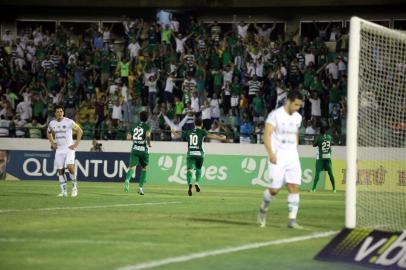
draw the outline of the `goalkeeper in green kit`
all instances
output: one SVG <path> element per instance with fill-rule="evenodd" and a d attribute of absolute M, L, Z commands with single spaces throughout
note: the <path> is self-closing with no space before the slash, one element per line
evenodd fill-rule
<path fill-rule="evenodd" d="M 202 128 L 203 124 L 201 118 L 196 118 L 194 122 L 195 126 L 193 129 L 182 132 L 182 138 L 188 142 L 187 161 L 187 171 L 188 195 L 192 197 L 192 170 L 196 169 L 195 170 L 195 174 L 196 178 L 195 186 L 196 192 L 200 192 L 199 181 L 201 177 L 201 169 L 203 164 L 204 158 L 204 154 L 203 143 L 205 138 L 213 139 L 217 140 L 226 141 L 226 136 L 222 135 L 212 134 Z M 171 129 L 173 133 L 178 133 L 175 129 Z"/>
<path fill-rule="evenodd" d="M 144 195 L 143 187 L 146 181 L 147 172 L 147 168 L 149 161 L 149 149 L 151 146 L 151 128 L 147 121 L 148 119 L 148 112 L 142 111 L 140 114 L 140 122 L 131 129 L 129 131 L 127 135 L 127 140 L 132 140 L 133 143 L 130 155 L 129 169 L 127 173 L 124 185 L 124 190 L 129 193 L 129 188 L 130 180 L 136 172 L 136 167 L 141 165 L 141 170 L 138 194 Z"/>
<path fill-rule="evenodd" d="M 330 181 L 334 192 L 336 192 L 334 175 L 332 171 L 331 152 L 332 138 L 330 134 L 326 134 L 326 130 L 323 126 L 320 129 L 320 134 L 315 140 L 313 144 L 314 147 L 317 147 L 316 166 L 316 171 L 312 189 L 309 191 L 315 192 L 321 171 L 327 171 L 329 176 Z"/>

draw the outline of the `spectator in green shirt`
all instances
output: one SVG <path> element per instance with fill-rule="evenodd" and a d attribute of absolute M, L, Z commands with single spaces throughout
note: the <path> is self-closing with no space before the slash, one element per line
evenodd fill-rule
<path fill-rule="evenodd" d="M 252 103 L 251 105 L 254 117 L 254 119 L 264 115 L 265 103 L 265 101 L 261 93 L 259 92 L 258 91 L 252 101 Z"/>
<path fill-rule="evenodd" d="M 181 120 L 184 108 L 184 104 L 182 100 L 181 100 L 177 97 L 175 97 L 175 113 L 178 120 L 179 121 Z"/>
<path fill-rule="evenodd" d="M 88 115 L 87 114 L 84 120 L 81 124 L 81 127 L 83 131 L 83 135 L 82 139 L 86 140 L 90 140 L 94 139 L 95 131 L 95 124 L 90 122 L 90 116 Z"/>
<path fill-rule="evenodd" d="M 86 98 L 89 100 L 94 97 L 96 93 L 95 80 L 92 75 L 89 75 L 89 78 L 85 80 L 84 86 L 84 90 Z"/>
<path fill-rule="evenodd" d="M 215 69 L 212 71 L 213 79 L 213 91 L 218 95 L 219 95 L 221 88 L 223 84 L 223 75 L 221 70 Z"/>
<path fill-rule="evenodd" d="M 7 88 L 6 91 L 6 97 L 7 101 L 9 101 L 11 106 L 13 110 L 16 108 L 16 100 L 18 100 L 18 96 L 9 88 Z"/>
<path fill-rule="evenodd" d="M 314 91 L 316 91 L 319 96 L 321 96 L 323 91 L 323 85 L 318 76 L 317 75 L 313 77 L 313 81 L 311 82 L 309 87 L 311 92 Z"/>
<path fill-rule="evenodd" d="M 43 123 L 45 118 L 44 112 L 46 112 L 46 107 L 47 109 L 45 97 L 44 99 L 43 94 L 44 93 L 39 93 L 41 94 L 34 94 L 32 100 L 32 110 L 33 118 L 34 118 L 41 123 Z"/>
<path fill-rule="evenodd" d="M 127 85 L 128 85 L 128 79 L 130 67 L 130 62 L 128 58 L 126 57 L 124 57 L 118 64 L 116 70 L 116 71 L 121 78 L 122 82 L 123 83 Z"/>
<path fill-rule="evenodd" d="M 336 82 L 335 84 L 334 82 L 329 91 L 329 106 L 328 104 L 329 109 L 329 113 L 330 115 L 332 111 L 334 106 L 339 106 L 339 104 L 341 100 L 341 92 L 339 88 L 338 89 Z"/>
<path fill-rule="evenodd" d="M 313 62 L 309 62 L 311 63 L 306 67 L 305 67 L 303 76 L 304 80 L 303 84 L 305 89 L 309 89 L 312 84 L 314 81 L 314 77 L 316 74 L 314 69 L 314 65 Z"/>
<path fill-rule="evenodd" d="M 164 27 L 161 31 L 161 42 L 164 44 L 170 44 L 171 42 L 172 30 L 171 30 L 169 25 L 165 25 L 165 29 Z"/>

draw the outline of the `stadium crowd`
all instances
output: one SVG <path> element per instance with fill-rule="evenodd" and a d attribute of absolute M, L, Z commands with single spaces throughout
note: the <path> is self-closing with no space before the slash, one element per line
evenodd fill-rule
<path fill-rule="evenodd" d="M 348 31 L 344 28 L 326 26 L 322 30 L 315 25 L 318 36 L 311 39 L 305 36 L 294 38 L 298 33 L 283 33 L 274 38 L 275 24 L 260 24 L 255 21 L 240 21 L 234 16 L 231 28 L 217 22 L 205 23 L 192 17 L 180 23 L 176 17 L 162 11 L 154 21 L 147 21 L 142 18 L 131 18 L 124 16 L 122 20 L 123 36 L 112 35 L 112 27 L 99 28 L 96 24 L 77 35 L 72 34 L 75 29 L 58 26 L 55 32 L 45 31 L 40 24 L 29 33 L 22 31 L 15 37 L 8 31 L 2 36 L 0 46 L 0 137 L 18 137 L 45 138 L 45 125 L 53 118 L 53 107 L 57 104 L 64 104 L 66 116 L 78 122 L 84 131 L 84 139 L 125 140 L 129 126 L 138 121 L 139 111 L 149 109 L 153 140 L 172 140 L 170 128 L 185 129 L 192 127 L 194 117 L 201 117 L 207 130 L 226 134 L 230 142 L 259 143 L 267 114 L 284 103 L 288 90 L 299 89 L 304 95 L 302 113 L 301 143 L 310 143 L 321 126 L 327 127 L 336 144 L 342 144 L 346 98 L 347 72 Z M 335 42 L 336 48 L 330 50 L 325 44 L 329 41 Z"/>

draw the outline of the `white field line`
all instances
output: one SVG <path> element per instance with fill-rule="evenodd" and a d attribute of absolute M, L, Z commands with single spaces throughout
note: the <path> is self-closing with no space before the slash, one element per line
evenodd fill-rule
<path fill-rule="evenodd" d="M 20 242 L 43 242 L 55 244 L 79 244 L 102 245 L 132 245 L 130 244 L 137 245 L 157 245 L 157 243 L 149 242 L 141 242 L 119 241 L 102 240 L 80 239 L 58 239 L 36 238 L 0 238 L 0 242 L 6 243 L 9 242 L 13 243 Z"/>
<path fill-rule="evenodd" d="M 316 239 L 330 236 L 338 233 L 338 231 L 330 231 L 326 232 L 320 232 L 302 236 L 298 237 L 287 238 L 278 240 L 241 245 L 242 246 L 231 247 L 198 253 L 194 253 L 177 257 L 172 257 L 160 260 L 151 261 L 143 263 L 132 265 L 125 266 L 117 268 L 116 270 L 134 270 L 147 269 L 175 263 L 184 262 L 207 257 L 220 255 L 243 251 L 247 250 L 260 248 L 275 245 L 293 243 L 307 240 Z"/>
<path fill-rule="evenodd" d="M 171 202 L 154 202 L 144 203 L 122 204 L 100 205 L 81 206 L 75 207 L 74 206 L 70 207 L 64 207 L 42 208 L 36 208 L 14 209 L 0 209 L 0 213 L 19 212 L 43 211 L 65 210 L 89 209 L 108 208 L 123 207 L 138 206 L 159 205 L 175 204 L 179 204 L 182 202 L 177 201 L 173 201 Z"/>

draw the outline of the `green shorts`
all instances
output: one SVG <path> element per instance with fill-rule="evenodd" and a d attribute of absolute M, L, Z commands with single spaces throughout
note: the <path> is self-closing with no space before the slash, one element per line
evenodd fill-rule
<path fill-rule="evenodd" d="M 328 171 L 332 169 L 332 164 L 331 159 L 318 159 L 320 160 L 316 160 L 316 171 Z"/>
<path fill-rule="evenodd" d="M 149 154 L 144 152 L 135 151 L 131 151 L 130 156 L 130 162 L 129 164 L 130 168 L 134 166 L 138 166 L 141 165 L 141 167 L 145 168 L 149 163 Z"/>
<path fill-rule="evenodd" d="M 187 168 L 188 170 L 197 169 L 201 169 L 203 164 L 204 158 L 205 157 L 197 156 L 187 156 Z"/>

